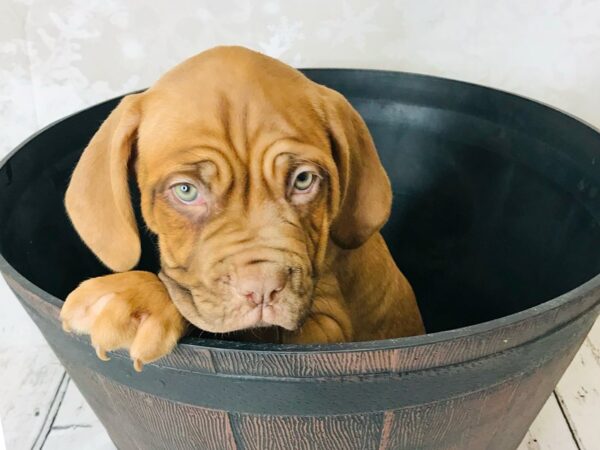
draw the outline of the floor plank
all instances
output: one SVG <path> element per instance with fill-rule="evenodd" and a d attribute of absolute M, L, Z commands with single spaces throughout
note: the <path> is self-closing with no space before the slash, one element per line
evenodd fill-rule
<path fill-rule="evenodd" d="M 26 314 L 1 277 L 0 279 L 0 371 L 2 378 L 0 385 L 0 419 L 3 427 L 6 447 L 11 450 L 32 449 L 43 433 L 49 419 L 50 410 L 65 372 L 33 323 Z"/>
<path fill-rule="evenodd" d="M 64 372 L 59 385 L 53 398 L 45 418 L 43 425 L 33 446 L 32 445 L 32 450 L 40 450 L 43 446 L 47 438 L 53 423 L 60 407 L 65 394 L 69 379 L 67 374 Z"/>
<path fill-rule="evenodd" d="M 580 449 L 585 450 L 600 450 L 600 320 L 598 320 L 565 374 L 559 383 L 556 390 L 559 402 L 572 429 Z"/>
<path fill-rule="evenodd" d="M 47 346 L 29 347 L 0 347 L 0 365 L 3 381 L 0 385 L 0 417 L 4 430 L 7 448 L 13 450 L 32 449 L 43 432 L 49 418 L 50 409 L 65 372 Z"/>
<path fill-rule="evenodd" d="M 576 443 L 566 422 L 555 395 L 552 394 L 540 412 L 517 450 L 578 450 Z"/>
<path fill-rule="evenodd" d="M 55 450 L 78 449 L 83 448 L 97 450 L 116 450 L 103 426 L 97 418 L 73 382 L 69 381 L 61 406 L 43 446 L 43 450 Z"/>

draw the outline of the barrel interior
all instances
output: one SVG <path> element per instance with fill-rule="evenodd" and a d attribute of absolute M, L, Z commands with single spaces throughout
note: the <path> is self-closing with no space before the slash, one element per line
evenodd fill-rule
<path fill-rule="evenodd" d="M 600 238 L 598 193 L 594 151 L 600 155 L 600 140 L 598 134 L 567 116 L 520 98 L 479 87 L 419 76 L 364 72 L 352 75 L 338 71 L 312 70 L 308 75 L 345 93 L 367 121 L 394 188 L 393 213 L 383 232 L 397 263 L 413 284 L 429 332 L 452 329 L 491 320 L 535 306 L 577 287 L 600 272 Z M 71 172 L 84 146 L 117 102 L 111 100 L 61 122 L 30 141 L 0 169 L 0 213 L 3 223 L 0 239 L 0 252 L 19 273 L 47 292 L 61 299 L 82 280 L 108 272 L 78 239 L 65 214 L 62 199 Z M 140 269 L 156 270 L 157 262 L 154 240 L 141 227 L 144 247 Z"/>

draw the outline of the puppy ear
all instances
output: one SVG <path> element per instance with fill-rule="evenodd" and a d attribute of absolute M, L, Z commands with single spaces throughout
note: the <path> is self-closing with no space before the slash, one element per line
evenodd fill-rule
<path fill-rule="evenodd" d="M 65 196 L 65 204 L 67 212 L 75 228 L 84 242 L 106 266 L 115 271 L 126 271 L 134 267 L 140 258 L 141 250 L 139 234 L 131 202 L 128 181 L 128 166 L 140 119 L 139 100 L 141 93 L 125 97 L 104 122 L 85 149 L 74 171 Z"/>
<path fill-rule="evenodd" d="M 365 242 L 385 224 L 391 211 L 392 193 L 389 179 L 381 163 L 371 136 L 365 123 L 359 114 L 342 95 L 325 87 L 325 108 L 333 154 L 339 172 L 339 192 L 340 204 L 331 226 L 331 238 L 340 247 L 348 249 L 357 248 Z"/>

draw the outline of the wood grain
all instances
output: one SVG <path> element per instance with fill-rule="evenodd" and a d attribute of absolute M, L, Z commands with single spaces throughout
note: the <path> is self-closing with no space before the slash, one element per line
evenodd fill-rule
<path fill-rule="evenodd" d="M 116 429 L 127 434 L 127 436 L 111 434 L 111 438 L 119 449 L 183 449 L 232 450 L 236 448 L 230 426 L 229 419 L 226 412 L 210 410 L 180 403 L 170 402 L 155 396 L 150 395 L 110 381 L 95 373 L 89 372 L 87 381 L 83 381 L 82 390 L 86 393 L 90 379 L 99 386 L 104 397 L 102 404 L 97 404 L 95 409 L 103 422 L 110 416 L 110 423 L 106 423 L 109 434 Z M 81 378 L 75 382 L 80 383 Z M 92 407 L 95 401 L 91 401 Z"/>
<path fill-rule="evenodd" d="M 379 450 L 407 450 L 423 448 L 472 449 L 487 448 L 494 437 L 495 427 L 500 423 L 507 420 L 505 413 L 518 386 L 514 381 L 496 387 L 488 391 L 473 393 L 460 397 L 440 402 L 392 411 L 387 413 Z"/>
<path fill-rule="evenodd" d="M 211 353 L 208 349 L 195 347 L 188 345 L 179 345 L 169 354 L 160 360 L 160 364 L 169 367 L 181 369 L 188 369 L 193 368 L 193 370 L 205 373 L 215 373 L 215 368 L 212 360 Z"/>
<path fill-rule="evenodd" d="M 282 376 L 305 377 L 337 376 L 357 374 L 378 373 L 388 371 L 393 367 L 396 356 L 393 350 L 386 350 L 382 351 L 354 352 L 308 353 L 304 352 L 250 353 L 222 351 L 211 351 L 217 373 L 232 374 L 240 374 L 264 376 Z"/>
<path fill-rule="evenodd" d="M 381 432 L 383 414 L 376 414 L 357 416 L 300 417 L 292 416 L 256 416 L 231 414 L 232 426 L 241 448 L 249 450 L 287 450 L 292 449 L 299 450 L 322 449 L 353 449 L 376 450 Z"/>

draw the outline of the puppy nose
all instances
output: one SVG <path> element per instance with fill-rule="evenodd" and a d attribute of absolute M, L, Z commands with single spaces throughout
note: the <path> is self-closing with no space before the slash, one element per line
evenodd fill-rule
<path fill-rule="evenodd" d="M 237 270 L 235 286 L 236 291 L 242 296 L 246 297 L 248 301 L 256 305 L 275 303 L 278 298 L 278 293 L 284 289 L 287 281 L 287 271 L 281 269 L 274 264 L 270 263 L 254 263 L 246 266 Z"/>

